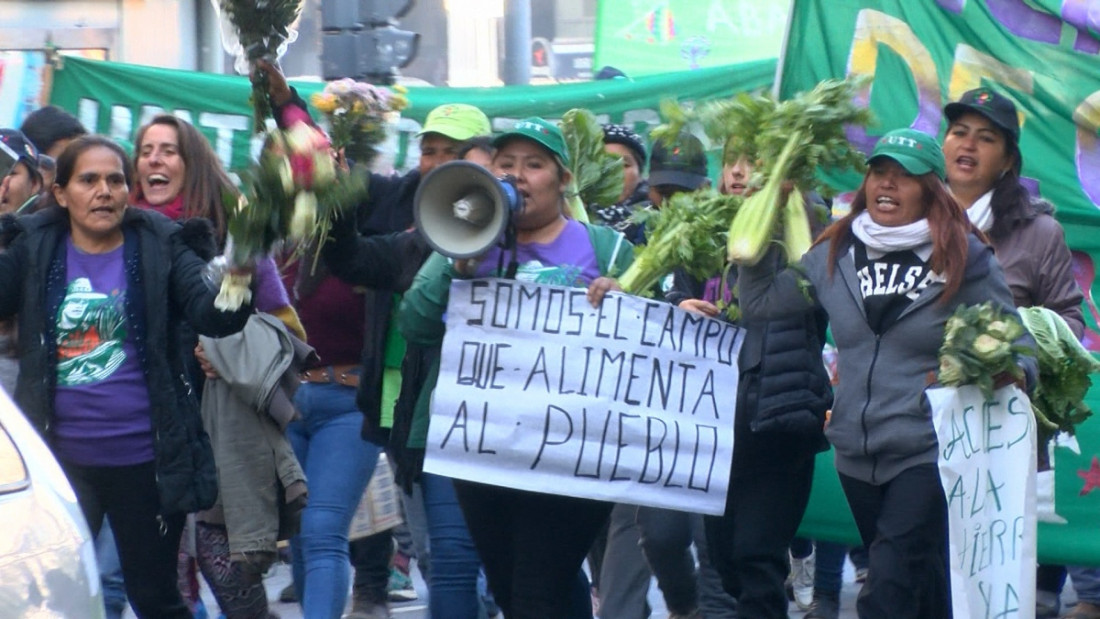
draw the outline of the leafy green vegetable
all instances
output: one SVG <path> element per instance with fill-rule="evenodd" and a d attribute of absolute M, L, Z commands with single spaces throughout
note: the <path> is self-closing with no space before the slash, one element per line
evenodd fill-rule
<path fill-rule="evenodd" d="M 724 254 L 725 238 L 730 223 L 742 202 L 740 196 L 722 195 L 708 188 L 693 192 L 677 193 L 665 201 L 660 209 L 649 209 L 637 212 L 634 217 L 646 225 L 648 244 L 638 248 L 634 262 L 619 279 L 620 284 L 627 293 L 644 295 L 653 290 L 660 279 L 678 267 L 682 267 L 694 277 L 704 280 L 722 272 L 725 266 Z"/>
<path fill-rule="evenodd" d="M 661 112 L 666 122 L 652 131 L 652 137 L 670 144 L 689 124 L 699 125 L 712 143 L 723 145 L 722 163 L 731 163 L 741 156 L 746 156 L 752 163 L 758 159 L 756 136 L 774 112 L 778 103 L 770 94 L 759 94 L 741 93 L 733 98 L 707 101 L 688 109 L 678 107 L 673 100 L 662 101 Z"/>
<path fill-rule="evenodd" d="M 738 131 L 736 139 L 744 141 L 743 147 L 757 156 L 753 183 L 763 181 L 763 189 L 749 197 L 731 227 L 729 235 L 729 260 L 739 264 L 754 264 L 763 256 L 777 222 L 784 193 L 802 192 L 815 189 L 824 195 L 833 193 L 817 176 L 817 167 L 864 169 L 864 156 L 848 142 L 844 129 L 850 124 L 867 125 L 871 120 L 870 111 L 854 104 L 854 94 L 863 79 L 822 81 L 812 90 L 780 103 L 769 113 L 764 100 L 745 100 L 722 109 L 725 122 Z M 806 219 L 799 218 L 790 225 L 804 226 Z M 751 124 L 759 123 L 756 131 L 751 131 Z M 742 136 L 753 135 L 751 142 Z M 789 207 L 786 213 L 795 213 Z"/>
<path fill-rule="evenodd" d="M 603 130 L 591 111 L 581 108 L 573 108 L 562 116 L 561 127 L 569 154 L 573 181 L 569 193 L 578 196 L 584 205 L 610 206 L 614 204 L 623 191 L 624 181 L 623 162 L 621 157 L 609 153 L 604 149 Z"/>
<path fill-rule="evenodd" d="M 996 380 L 1000 375 L 1006 374 L 1018 379 L 1023 377 L 1023 371 L 1017 363 L 1019 355 L 1034 352 L 1028 347 L 1015 344 L 1016 340 L 1024 334 L 1024 328 L 1017 318 L 988 302 L 972 306 L 960 305 L 946 323 L 944 331 L 944 340 L 940 347 L 938 381 L 946 386 L 977 385 L 987 399 L 992 397 Z"/>
<path fill-rule="evenodd" d="M 737 264 L 754 265 L 763 257 L 774 235 L 779 216 L 783 190 L 783 176 L 779 174 L 772 174 L 762 189 L 748 197 L 731 224 L 728 234 L 727 251 L 729 260 Z M 792 135 L 775 165 L 778 169 L 788 165 L 795 150 L 799 146 L 796 135 Z"/>
<path fill-rule="evenodd" d="M 1078 340 L 1061 316 L 1049 309 L 1041 307 L 1019 308 L 1021 320 L 1036 341 L 1039 370 L 1039 381 L 1032 398 L 1032 407 L 1038 422 L 1040 446 L 1058 432 L 1075 433 L 1076 427 L 1092 415 L 1091 409 L 1083 400 L 1091 384 L 1090 374 L 1100 371 L 1100 363 Z"/>
<path fill-rule="evenodd" d="M 807 213 L 805 199 L 800 191 L 790 191 L 783 207 L 784 224 L 783 229 L 784 235 L 783 244 L 787 254 L 787 260 L 789 264 L 798 263 L 802 257 L 810 248 L 813 242 L 809 218 Z"/>

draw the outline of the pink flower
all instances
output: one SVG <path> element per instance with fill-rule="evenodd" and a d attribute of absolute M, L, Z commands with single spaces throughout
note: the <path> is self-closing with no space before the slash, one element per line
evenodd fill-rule
<path fill-rule="evenodd" d="M 295 153 L 290 155 L 289 159 L 291 171 L 295 186 L 308 191 L 312 189 L 314 178 L 314 161 L 312 155 Z"/>

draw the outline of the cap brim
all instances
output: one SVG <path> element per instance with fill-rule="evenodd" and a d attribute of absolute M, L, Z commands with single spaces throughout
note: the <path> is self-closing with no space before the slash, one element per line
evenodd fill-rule
<path fill-rule="evenodd" d="M 1008 127 L 998 120 L 987 108 L 960 102 L 954 102 L 947 104 L 944 108 L 944 112 L 949 124 L 954 122 L 963 115 L 969 113 L 975 113 L 980 115 L 988 120 L 1008 137 L 1014 141 L 1018 140 L 1018 128 Z"/>
<path fill-rule="evenodd" d="M 442 126 L 437 125 L 425 127 L 416 135 L 417 139 L 429 134 L 438 134 L 453 140 L 461 142 L 474 136 L 472 135 L 464 135 L 469 132 L 456 127 Z"/>
<path fill-rule="evenodd" d="M 556 159 L 565 167 L 569 166 L 568 154 L 557 152 L 553 146 L 545 140 L 528 133 L 512 131 L 500 134 L 492 140 L 492 144 L 494 148 L 499 148 L 509 141 L 515 139 L 525 139 L 537 143 L 547 150 Z"/>
<path fill-rule="evenodd" d="M 707 182 L 708 177 L 692 173 L 672 170 L 659 170 L 650 173 L 648 180 L 649 186 L 673 185 L 686 188 L 689 190 L 694 190 L 699 188 Z"/>
<path fill-rule="evenodd" d="M 870 157 L 867 161 L 868 165 L 879 159 L 889 159 L 896 162 L 900 165 L 910 174 L 918 176 L 929 173 L 938 173 L 931 165 L 921 160 L 903 155 L 884 154 L 881 154 Z"/>

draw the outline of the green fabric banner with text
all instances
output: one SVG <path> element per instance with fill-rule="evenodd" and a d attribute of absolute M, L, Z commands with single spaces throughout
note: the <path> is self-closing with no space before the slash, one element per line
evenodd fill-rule
<path fill-rule="evenodd" d="M 170 111 L 191 121 L 211 140 L 224 164 L 235 170 L 248 165 L 251 149 L 257 147 L 251 136 L 250 84 L 246 78 L 70 58 L 65 58 L 63 66 L 54 72 L 50 102 L 76 114 L 89 129 L 118 138 L 131 140 L 137 128 L 158 112 Z M 556 119 L 573 107 L 587 107 L 604 121 L 628 123 L 644 134 L 659 122 L 657 109 L 661 99 L 673 95 L 682 101 L 705 100 L 768 87 L 774 82 L 776 59 L 699 70 L 669 73 L 627 80 L 610 80 L 559 85 L 480 88 L 411 87 L 408 96 L 412 106 L 404 111 L 398 127 L 404 144 L 415 150 L 416 144 L 406 138 L 417 133 L 428 111 L 446 102 L 475 104 L 491 118 L 496 132 L 510 127 L 513 120 L 536 115 Z M 305 100 L 324 85 L 317 82 L 292 82 Z M 416 152 L 402 150 L 396 165 L 416 162 Z"/>
<path fill-rule="evenodd" d="M 630 76 L 648 75 L 661 72 L 716 66 L 777 57 L 782 46 L 782 37 L 788 14 L 788 2 L 772 0 L 622 0 L 614 2 L 598 2 L 593 71 L 609 64 Z"/>
<path fill-rule="evenodd" d="M 1100 138 L 1100 23 L 1096 0 L 1064 3 L 1053 0 L 940 0 L 914 1 L 796 0 L 781 72 L 782 97 L 812 88 L 819 80 L 857 74 L 875 77 L 860 97 L 874 110 L 880 123 L 867 132 L 851 131 L 849 137 L 868 153 L 876 138 L 890 129 L 909 126 L 941 137 L 944 126 L 942 107 L 967 90 L 983 85 L 996 88 L 1014 100 L 1022 116 L 1023 173 L 1056 208 L 1075 258 L 1074 273 L 1086 296 L 1084 311 L 1088 325 L 1084 343 L 1091 351 L 1100 352 L 1100 310 L 1093 301 L 1096 259 L 1100 256 Z M 1040 523 L 1040 560 L 1100 566 L 1100 418 L 1084 423 L 1075 440 L 1054 449 L 1055 523 Z M 828 453 L 820 458 L 811 507 L 804 524 L 805 533 L 841 539 L 857 539 Z M 1094 410 L 1100 410 L 1100 389 L 1097 385 L 1086 400 Z M 854 189 L 859 177 L 833 179 Z"/>

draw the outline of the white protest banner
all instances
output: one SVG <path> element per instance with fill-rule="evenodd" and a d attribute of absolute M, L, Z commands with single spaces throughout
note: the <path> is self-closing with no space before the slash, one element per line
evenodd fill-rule
<path fill-rule="evenodd" d="M 947 501 L 950 545 L 950 571 L 953 612 L 955 617 L 1008 617 L 1031 618 L 1035 616 L 1035 569 L 1037 554 L 1036 476 L 1036 442 L 1034 421 L 1028 396 L 1015 386 L 1002 387 L 987 400 L 976 386 L 927 390 L 939 444 L 939 470 Z"/>
<path fill-rule="evenodd" d="M 663 302 L 611 293 L 597 310 L 586 301 L 586 290 L 499 279 L 454 281 L 450 294 L 439 376 L 433 400 L 424 470 L 446 476 L 525 490 L 715 514 L 723 514 L 733 448 L 734 411 L 738 384 L 737 356 L 743 339 L 742 329 L 725 322 L 690 314 Z"/>

